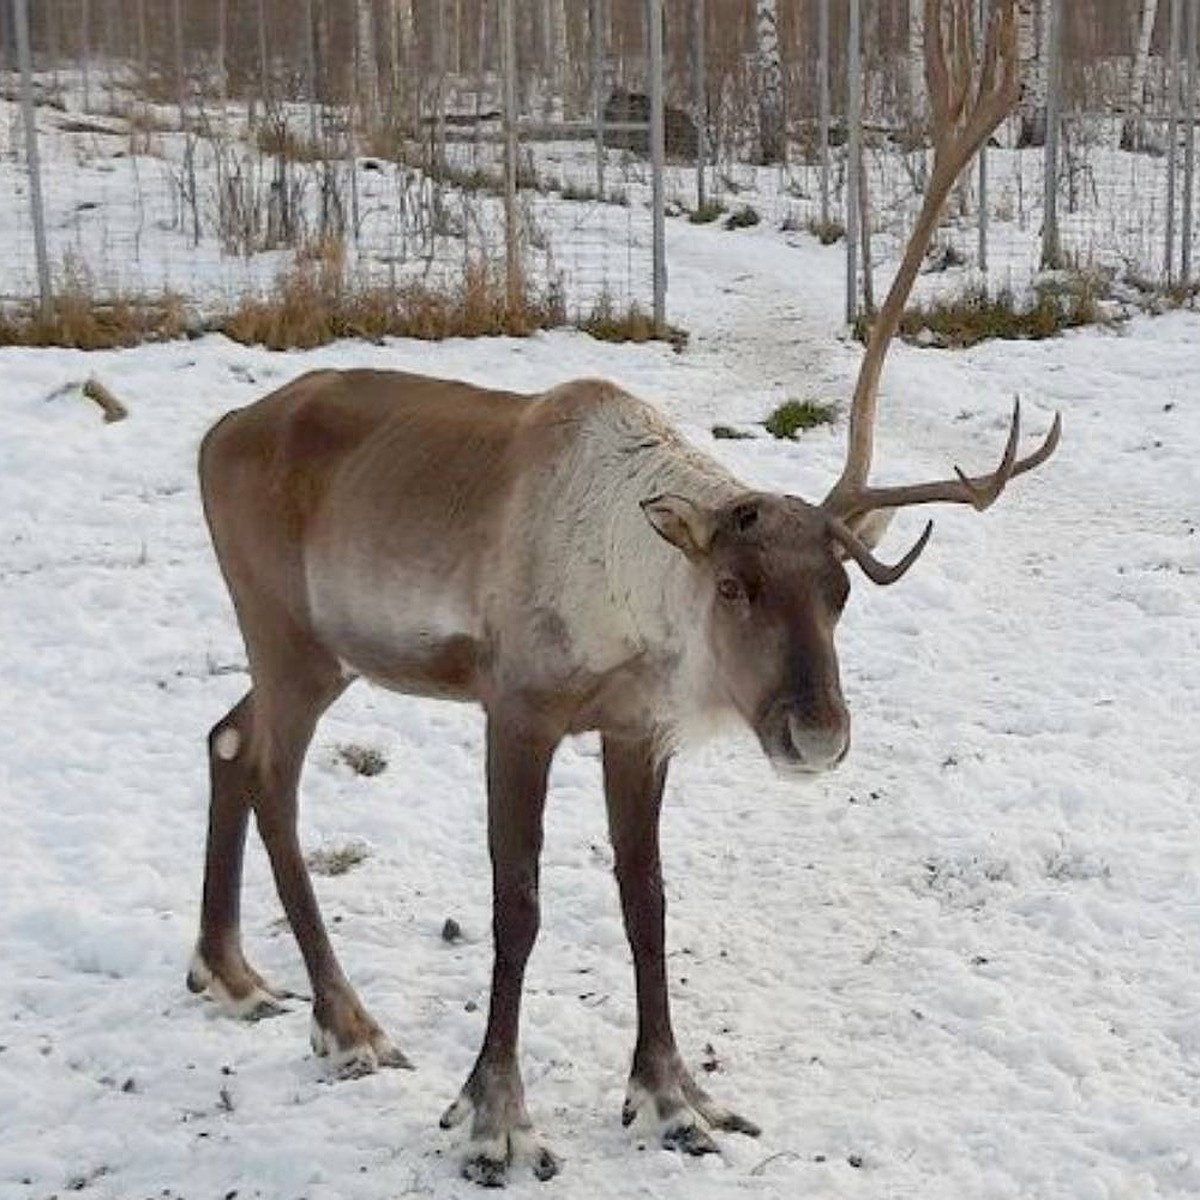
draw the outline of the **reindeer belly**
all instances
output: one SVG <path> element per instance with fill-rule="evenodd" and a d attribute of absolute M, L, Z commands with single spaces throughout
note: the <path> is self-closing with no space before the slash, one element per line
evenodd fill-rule
<path fill-rule="evenodd" d="M 307 565 L 308 592 L 314 626 L 323 644 L 341 660 L 346 670 L 407 694 L 466 700 L 478 699 L 483 652 L 482 623 L 473 610 L 464 580 L 453 569 L 441 574 L 415 564 L 407 566 L 382 559 L 369 560 L 348 547 L 326 551 L 316 548 Z"/>

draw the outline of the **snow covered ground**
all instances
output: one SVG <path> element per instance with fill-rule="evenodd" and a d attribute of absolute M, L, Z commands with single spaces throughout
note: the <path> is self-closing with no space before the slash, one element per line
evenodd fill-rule
<path fill-rule="evenodd" d="M 762 1139 L 723 1138 L 720 1158 L 685 1161 L 621 1129 L 619 1113 L 634 1031 L 632 981 L 606 843 L 595 738 L 566 746 L 554 769 L 543 872 L 543 931 L 528 974 L 522 1058 L 531 1111 L 567 1165 L 547 1186 L 518 1173 L 513 1194 L 584 1198 L 854 1197 L 858 1200 L 1139 1200 L 1200 1195 L 1200 683 L 1200 317 L 1183 313 L 1036 344 L 990 344 L 962 354 L 897 347 L 884 380 L 879 476 L 900 481 L 992 464 L 1014 391 L 1023 395 L 1031 437 L 1061 408 L 1066 430 L 1059 454 L 985 516 L 946 510 L 923 561 L 899 587 L 878 590 L 859 578 L 839 639 L 856 743 L 842 770 L 809 785 L 776 780 L 749 737 L 687 753 L 674 767 L 664 822 L 671 980 L 680 1045 L 712 1093 L 763 1124 Z M 690 349 L 611 347 L 565 332 L 516 341 L 335 346 L 313 354 L 274 355 L 215 339 L 106 354 L 1 350 L 0 497 L 0 1196 L 325 1199 L 470 1195 L 457 1170 L 458 1138 L 435 1127 L 470 1067 L 482 1033 L 491 955 L 479 714 L 355 687 L 320 726 L 305 776 L 303 838 L 311 849 L 363 845 L 362 864 L 316 883 L 346 970 L 419 1070 L 333 1083 L 307 1048 L 307 1006 L 255 1027 L 226 1021 L 182 983 L 197 920 L 207 796 L 204 734 L 246 687 L 240 641 L 202 526 L 193 465 L 198 438 L 215 417 L 314 365 L 393 365 L 535 390 L 584 372 L 608 375 L 655 401 L 749 482 L 819 497 L 841 464 L 843 426 L 797 442 L 712 440 L 713 423 L 753 426 L 783 397 L 847 398 L 859 349 L 839 339 L 841 252 L 763 228 L 735 234 L 671 223 L 672 318 L 693 331 Z M 253 836 L 244 909 L 249 955 L 267 975 L 303 989 L 302 967 Z M 130 420 L 106 427 L 75 385 L 94 372 L 130 404 Z M 390 766 L 368 779 L 342 765 L 336 749 L 349 741 L 380 750 Z M 885 548 L 903 547 L 921 519 L 908 513 Z M 466 934 L 455 946 L 439 937 L 449 915 Z"/>

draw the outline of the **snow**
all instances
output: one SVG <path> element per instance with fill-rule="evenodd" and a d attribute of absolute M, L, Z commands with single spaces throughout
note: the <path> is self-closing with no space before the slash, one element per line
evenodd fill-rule
<path fill-rule="evenodd" d="M 989 466 L 1000 451 L 1013 392 L 1020 392 L 1031 440 L 1061 408 L 1066 426 L 1060 453 L 986 515 L 939 510 L 933 543 L 904 583 L 882 590 L 859 578 L 838 640 L 855 741 L 844 768 L 811 784 L 775 778 L 749 736 L 688 751 L 673 768 L 664 820 L 671 982 L 680 1048 L 715 1098 L 763 1124 L 761 1140 L 722 1136 L 720 1158 L 684 1161 L 618 1122 L 635 1025 L 631 976 L 607 845 L 595 737 L 566 744 L 555 763 L 543 865 L 543 926 L 527 979 L 521 1056 L 531 1113 L 567 1166 L 548 1186 L 514 1171 L 512 1193 L 576 1200 L 618 1196 L 1137 1200 L 1200 1194 L 1200 741 L 1194 729 L 1200 649 L 1200 317 L 1183 312 L 1035 344 L 993 343 L 963 354 L 897 347 L 884 378 L 878 477 L 900 481 Z M 845 400 L 860 351 L 839 337 L 841 254 L 804 236 L 671 225 L 671 318 L 692 332 L 690 348 L 614 347 L 561 331 L 521 341 L 343 344 L 308 354 L 271 354 L 211 338 L 116 353 L 0 350 L 6 398 L 0 474 L 0 1196 L 339 1198 L 469 1195 L 456 1159 L 465 1136 L 435 1127 L 469 1070 L 482 1035 L 491 959 L 480 714 L 355 686 L 321 724 L 305 772 L 302 836 L 308 848 L 366 847 L 357 867 L 315 881 L 339 953 L 368 1006 L 419 1068 L 336 1083 L 308 1049 L 308 1005 L 254 1026 L 229 1021 L 183 987 L 197 922 L 207 798 L 205 734 L 246 688 L 240 639 L 203 529 L 193 466 L 198 439 L 216 417 L 313 366 L 390 366 L 539 391 L 573 375 L 604 374 L 663 406 L 690 436 L 753 484 L 819 497 L 841 465 L 844 425 L 790 442 L 712 440 L 714 422 L 753 426 L 787 395 Z M 270 979 L 303 991 L 304 972 L 252 833 L 243 906 L 248 956 Z M 77 385 L 95 373 L 129 405 L 130 420 L 105 426 Z M 336 751 L 349 741 L 381 751 L 389 768 L 373 778 L 353 774 Z M 883 550 L 898 557 L 924 516 L 904 513 Z M 461 941 L 441 939 L 447 916 L 462 924 Z"/>

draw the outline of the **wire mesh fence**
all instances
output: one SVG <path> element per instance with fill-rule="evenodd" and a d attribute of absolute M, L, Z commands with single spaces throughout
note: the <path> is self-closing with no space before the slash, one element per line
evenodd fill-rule
<path fill-rule="evenodd" d="M 847 244 L 850 316 L 887 274 L 920 205 L 930 160 L 921 69 L 923 3 L 879 0 L 286 0 L 40 0 L 29 8 L 30 77 L 42 171 L 41 207 L 31 204 L 29 146 L 22 119 L 15 14 L 29 0 L 0 0 L 0 193 L 6 195 L 0 250 L 0 299 L 23 302 L 39 293 L 35 207 L 44 225 L 52 288 L 86 284 L 100 294 L 178 293 L 203 312 L 270 291 L 297 260 L 334 256 L 348 273 L 384 286 L 456 286 L 468 268 L 521 275 L 579 312 L 601 301 L 650 308 L 655 300 L 655 207 L 699 220 L 742 209 L 769 223 Z M 1022 106 L 947 207 L 930 262 L 992 287 L 1028 288 L 1046 267 L 1104 269 L 1155 287 L 1190 281 L 1193 263 L 1197 0 L 1099 0 L 1087 9 L 1058 0 L 1021 0 Z M 652 161 L 655 81 L 651 31 L 662 20 L 663 164 Z M 509 64 L 503 31 L 511 13 L 514 50 Z M 975 0 L 981 29 L 993 0 Z"/>

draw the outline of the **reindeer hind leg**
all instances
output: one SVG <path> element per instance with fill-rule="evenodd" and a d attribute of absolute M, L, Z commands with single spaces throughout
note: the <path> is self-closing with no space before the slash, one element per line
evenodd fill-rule
<path fill-rule="evenodd" d="M 188 971 L 187 986 L 194 993 L 208 992 L 230 1016 L 253 1021 L 286 1012 L 282 1002 L 293 994 L 272 986 L 246 962 L 240 932 L 240 898 L 244 852 L 253 783 L 249 752 L 255 693 L 251 690 L 212 728 L 208 740 L 211 790 L 200 933 Z"/>

